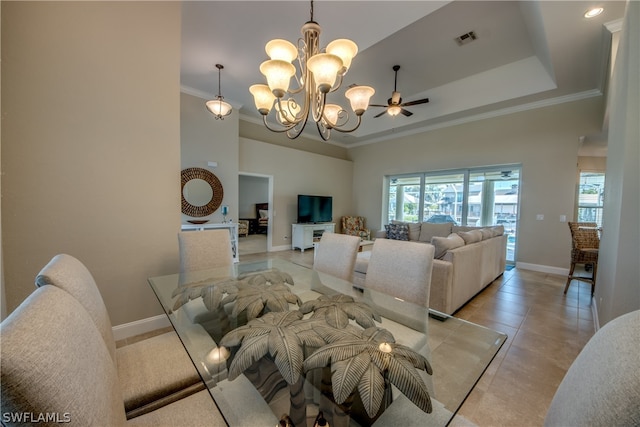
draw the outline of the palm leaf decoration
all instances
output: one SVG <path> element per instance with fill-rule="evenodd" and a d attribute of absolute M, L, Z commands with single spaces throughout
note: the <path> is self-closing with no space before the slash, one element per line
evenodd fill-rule
<path fill-rule="evenodd" d="M 407 347 L 396 343 L 391 333 L 381 328 L 373 327 L 362 330 L 351 326 L 341 329 L 318 326 L 313 329 L 328 342 L 305 360 L 302 366 L 305 372 L 317 368 L 331 366 L 333 392 L 336 403 L 341 404 L 357 389 L 360 394 L 367 414 L 372 418 L 378 413 L 383 398 L 386 379 L 394 385 L 417 406 L 427 413 L 432 413 L 432 405 L 426 385 L 418 373 L 416 369 L 425 370 L 428 374 L 432 374 L 432 369 L 426 358 Z"/>
<path fill-rule="evenodd" d="M 349 323 L 349 319 L 354 319 L 362 328 L 367 328 L 375 326 L 374 320 L 381 322 L 381 318 L 371 307 L 366 304 L 354 301 L 352 297 L 342 294 L 336 294 L 338 295 L 328 296 L 323 295 L 315 300 L 305 302 L 299 309 L 304 314 L 314 311 L 313 317 L 323 317 L 328 324 L 336 328 L 345 328 Z"/>
<path fill-rule="evenodd" d="M 303 304 L 297 295 L 293 294 L 287 286 L 282 284 L 273 285 L 261 284 L 250 285 L 246 284 L 239 284 L 236 304 L 233 310 L 233 315 L 236 316 L 244 310 L 246 310 L 248 320 L 259 317 L 265 311 L 280 312 L 289 310 L 289 303 L 298 305 Z"/>
<path fill-rule="evenodd" d="M 261 317 L 252 320 L 246 325 L 238 328 L 226 334 L 222 339 L 220 345 L 227 347 L 240 346 L 230 365 L 229 372 L 229 380 L 233 380 L 255 362 L 268 354 L 273 358 L 278 369 L 287 383 L 293 384 L 298 381 L 302 372 L 305 346 L 319 348 L 326 343 L 314 330 L 318 323 L 318 320 L 302 320 L 303 314 L 297 311 L 267 313 Z"/>
<path fill-rule="evenodd" d="M 191 300 L 202 297 L 205 305 L 209 311 L 213 311 L 219 308 L 225 304 L 234 301 L 238 292 L 236 279 L 225 278 L 220 280 L 209 279 L 183 285 L 181 285 L 172 292 L 172 297 L 178 297 L 174 303 L 173 312 Z"/>

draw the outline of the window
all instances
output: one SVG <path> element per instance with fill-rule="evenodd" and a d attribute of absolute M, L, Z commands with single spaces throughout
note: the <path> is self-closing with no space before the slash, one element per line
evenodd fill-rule
<path fill-rule="evenodd" d="M 510 165 L 473 169 L 390 176 L 386 177 L 388 184 L 388 208 L 387 223 L 394 220 L 408 222 L 452 222 L 458 225 L 477 226 L 503 225 L 508 236 L 507 251 L 507 261 L 514 262 L 515 256 L 519 202 L 520 172 L 520 165 Z"/>
<path fill-rule="evenodd" d="M 604 200 L 604 196 L 605 174 L 600 172 L 592 172 L 580 171 L 577 200 L 577 213 L 576 217 L 578 222 L 594 222 L 598 224 L 598 228 L 602 226 L 602 220 Z"/>

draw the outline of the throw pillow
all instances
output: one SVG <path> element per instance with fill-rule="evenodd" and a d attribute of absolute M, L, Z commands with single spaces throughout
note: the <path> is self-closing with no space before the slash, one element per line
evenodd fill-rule
<path fill-rule="evenodd" d="M 470 244 L 480 242 L 482 239 L 482 233 L 478 230 L 470 230 L 472 231 L 462 232 L 458 232 L 457 234 L 464 240 L 465 244 Z"/>
<path fill-rule="evenodd" d="M 400 240 L 409 241 L 409 229 L 407 224 L 390 224 L 385 226 L 386 234 L 388 239 Z"/>
<path fill-rule="evenodd" d="M 419 239 L 421 228 L 421 223 L 407 222 L 403 222 L 394 220 L 390 223 L 395 224 L 405 224 L 408 226 L 409 230 L 409 240 L 414 241 L 418 241 Z"/>
<path fill-rule="evenodd" d="M 465 242 L 462 237 L 455 233 L 451 233 L 448 237 L 433 236 L 431 243 L 435 247 L 434 259 L 442 259 L 446 253 L 448 251 L 465 245 Z"/>
<path fill-rule="evenodd" d="M 452 231 L 453 223 L 432 223 L 422 222 L 421 227 L 419 241 L 430 243 L 434 236 L 447 237 Z"/>

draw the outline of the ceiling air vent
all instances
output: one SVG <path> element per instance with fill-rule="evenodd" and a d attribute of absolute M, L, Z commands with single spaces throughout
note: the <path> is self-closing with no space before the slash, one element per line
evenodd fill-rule
<path fill-rule="evenodd" d="M 469 32 L 455 38 L 456 43 L 461 46 L 469 43 L 477 39 L 477 37 L 474 31 Z"/>

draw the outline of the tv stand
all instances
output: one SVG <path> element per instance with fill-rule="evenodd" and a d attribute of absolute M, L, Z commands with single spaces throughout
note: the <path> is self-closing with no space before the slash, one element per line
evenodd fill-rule
<path fill-rule="evenodd" d="M 319 223 L 315 224 L 311 223 L 306 224 L 292 224 L 292 250 L 299 248 L 303 253 L 305 249 L 313 248 L 313 244 L 319 242 L 321 237 L 324 232 L 328 232 L 332 233 L 335 232 L 335 223 Z"/>

